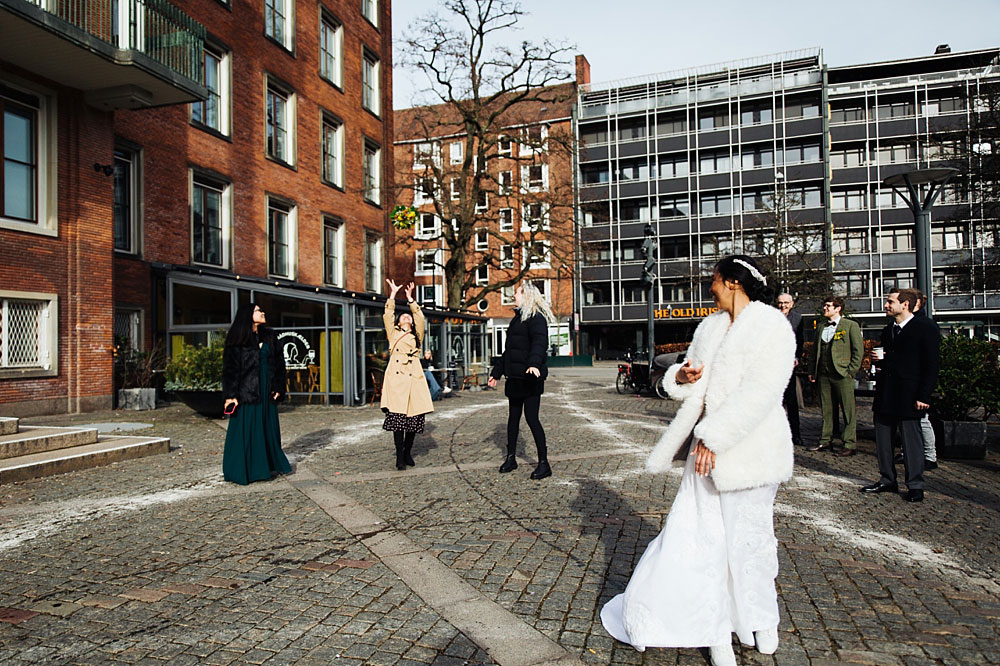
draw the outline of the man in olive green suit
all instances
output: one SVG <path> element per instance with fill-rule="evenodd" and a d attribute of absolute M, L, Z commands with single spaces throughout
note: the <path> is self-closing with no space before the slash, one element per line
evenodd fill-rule
<path fill-rule="evenodd" d="M 854 377 L 860 368 L 863 360 L 864 346 L 860 326 L 854 321 L 841 316 L 844 303 L 840 297 L 832 296 L 824 300 L 823 306 L 824 326 L 818 326 L 815 339 L 815 354 L 810 381 L 818 382 L 822 413 L 822 429 L 819 443 L 807 450 L 817 451 L 832 447 L 835 405 L 842 406 L 845 421 L 842 438 L 844 447 L 835 455 L 848 456 L 855 454 L 856 444 L 856 414 L 854 388 Z"/>

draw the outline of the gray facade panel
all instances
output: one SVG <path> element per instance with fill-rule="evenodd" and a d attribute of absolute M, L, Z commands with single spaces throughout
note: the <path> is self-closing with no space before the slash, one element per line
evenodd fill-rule
<path fill-rule="evenodd" d="M 659 222 L 659 235 L 681 235 L 691 233 L 690 218 L 678 218 Z"/>
<path fill-rule="evenodd" d="M 665 179 L 658 181 L 657 189 L 661 193 L 666 193 L 671 194 L 676 193 L 687 192 L 689 188 L 689 181 L 688 177 L 676 177 L 678 178 Z"/>
<path fill-rule="evenodd" d="M 892 209 L 884 209 L 880 211 L 881 225 L 899 225 L 908 224 L 912 225 L 914 222 L 914 217 L 908 208 L 896 208 Z M 876 217 L 873 210 L 873 222 Z"/>
<path fill-rule="evenodd" d="M 932 207 L 932 221 L 939 221 L 959 219 L 965 219 L 969 217 L 970 207 L 966 205 L 957 205 L 951 204 L 943 205 L 937 204 Z"/>
<path fill-rule="evenodd" d="M 604 200 L 608 200 L 611 196 L 609 187 L 588 187 L 586 188 L 580 188 L 579 192 L 580 200 L 586 202 Z"/>
<path fill-rule="evenodd" d="M 867 227 L 869 224 L 869 213 L 865 211 L 853 211 L 851 212 L 837 212 L 832 214 L 832 220 L 834 228 Z"/>
<path fill-rule="evenodd" d="M 840 142 L 864 140 L 868 136 L 865 124 L 848 124 L 833 126 L 830 128 L 831 142 L 835 143 Z"/>
<path fill-rule="evenodd" d="M 585 242 L 589 241 L 604 240 L 610 239 L 611 235 L 611 225 L 601 225 L 603 226 L 589 227 L 585 227 L 581 228 L 580 235 L 581 241 Z"/>
<path fill-rule="evenodd" d="M 602 146 L 599 146 L 583 148 L 580 152 L 580 163 L 607 160 L 609 157 L 609 148 L 606 144 Z"/>
<path fill-rule="evenodd" d="M 867 167 L 853 167 L 849 168 L 838 168 L 833 170 L 831 184 L 836 185 L 859 183 L 867 183 L 869 180 L 869 171 Z"/>
<path fill-rule="evenodd" d="M 878 123 L 877 132 L 877 136 L 883 139 L 893 137 L 903 137 L 917 133 L 917 125 L 915 119 L 902 119 L 898 120 L 882 121 Z M 874 124 L 871 129 L 872 131 L 872 137 L 876 135 Z"/>
<path fill-rule="evenodd" d="M 647 304 L 638 304 L 636 305 L 627 305 L 622 307 L 622 320 L 628 321 L 631 320 L 645 320 L 647 317 Z"/>
<path fill-rule="evenodd" d="M 743 143 L 749 143 L 761 141 L 770 140 L 774 138 L 774 125 L 770 124 L 755 126 L 749 126 L 742 129 L 741 134 L 741 139 Z"/>
<path fill-rule="evenodd" d="M 834 270 L 839 271 L 866 271 L 871 269 L 871 255 L 838 255 L 835 258 Z"/>
<path fill-rule="evenodd" d="M 618 147 L 618 157 L 621 158 L 638 156 L 647 154 L 648 150 L 648 146 L 645 140 L 619 144 Z"/>
<path fill-rule="evenodd" d="M 581 321 L 585 322 L 590 321 L 609 321 L 612 317 L 612 310 L 611 306 L 582 306 Z"/>
<path fill-rule="evenodd" d="M 688 146 L 688 139 L 686 135 L 678 135 L 658 139 L 657 145 L 657 152 L 661 153 L 685 151 Z"/>
<path fill-rule="evenodd" d="M 942 310 L 962 310 L 973 309 L 975 305 L 973 297 L 969 295 L 935 295 L 933 301 L 935 316 Z"/>
<path fill-rule="evenodd" d="M 699 148 L 711 148 L 731 145 L 729 130 L 723 130 L 721 131 L 708 131 L 700 132 L 697 136 L 697 143 Z"/>
<path fill-rule="evenodd" d="M 819 162 L 795 165 L 786 166 L 784 170 L 786 179 L 790 182 L 804 180 L 820 180 L 824 178 L 825 163 Z"/>
<path fill-rule="evenodd" d="M 881 254 L 882 264 L 882 269 L 886 270 L 897 269 L 910 269 L 914 268 L 916 264 L 914 252 L 889 252 Z"/>
<path fill-rule="evenodd" d="M 725 173 L 723 174 L 714 174 L 702 176 L 698 180 L 699 189 L 703 191 L 721 189 L 726 189 L 730 188 L 733 181 L 732 173 Z"/>
<path fill-rule="evenodd" d="M 744 186 L 754 186 L 764 184 L 775 184 L 775 173 L 773 168 L 761 168 L 741 172 L 741 178 Z"/>
<path fill-rule="evenodd" d="M 606 281 L 611 280 L 611 268 L 608 266 L 596 266 L 592 267 L 583 267 L 581 276 L 583 281 L 587 282 L 596 281 Z"/>
<path fill-rule="evenodd" d="M 801 137 L 814 134 L 821 135 L 823 131 L 823 121 L 820 117 L 795 121 L 786 122 L 785 127 L 785 138 L 792 138 Z"/>
<path fill-rule="evenodd" d="M 642 238 L 644 235 L 645 223 L 629 223 L 620 225 L 619 232 L 619 238 Z"/>
<path fill-rule="evenodd" d="M 733 227 L 734 218 L 731 216 L 717 216 L 719 217 L 701 218 L 699 221 L 699 228 L 702 233 L 708 233 L 722 231 L 730 231 Z"/>
<path fill-rule="evenodd" d="M 649 191 L 649 183 L 645 181 L 640 182 L 635 182 L 621 183 L 619 186 L 619 197 L 623 198 L 644 197 L 648 195 Z"/>
<path fill-rule="evenodd" d="M 972 263 L 973 259 L 971 250 L 945 250 L 941 251 L 934 251 L 932 254 L 932 263 L 934 267 L 955 266 L 968 266 Z"/>

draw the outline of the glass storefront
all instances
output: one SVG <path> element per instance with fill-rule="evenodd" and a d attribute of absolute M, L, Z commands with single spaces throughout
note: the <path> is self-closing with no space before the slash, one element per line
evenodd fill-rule
<path fill-rule="evenodd" d="M 265 311 L 269 325 L 275 329 L 287 369 L 287 393 L 292 403 L 362 405 L 376 403 L 382 384 L 389 351 L 382 318 L 384 304 L 375 300 L 363 302 L 344 296 L 256 284 L 219 277 L 206 278 L 178 272 L 166 276 L 166 310 L 170 315 L 165 324 L 170 354 L 176 353 L 185 345 L 204 345 L 217 336 L 224 336 L 238 305 L 254 302 Z M 457 388 L 466 376 L 478 373 L 484 384 L 487 367 L 485 325 L 481 317 L 436 314 L 430 311 L 423 347 L 431 350 L 437 367 L 451 367 L 450 383 Z"/>

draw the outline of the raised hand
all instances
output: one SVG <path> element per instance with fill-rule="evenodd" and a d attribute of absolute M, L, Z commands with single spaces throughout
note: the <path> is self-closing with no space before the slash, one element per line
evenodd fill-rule
<path fill-rule="evenodd" d="M 401 287 L 390 279 L 386 278 L 386 282 L 389 286 L 391 290 L 390 297 L 395 297 L 400 288 Z"/>
<path fill-rule="evenodd" d="M 410 282 L 405 288 L 405 296 L 408 301 L 413 301 L 412 294 L 414 287 L 414 283 Z"/>

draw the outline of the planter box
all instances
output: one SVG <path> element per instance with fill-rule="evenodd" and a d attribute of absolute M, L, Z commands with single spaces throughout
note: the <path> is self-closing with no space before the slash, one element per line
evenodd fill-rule
<path fill-rule="evenodd" d="M 944 421 L 940 423 L 940 430 L 936 432 L 936 449 L 939 456 L 948 459 L 958 459 L 981 460 L 985 458 L 986 450 L 986 438 L 987 428 L 985 422 L 975 421 Z"/>
<path fill-rule="evenodd" d="M 156 408 L 156 388 L 131 388 L 131 389 L 118 389 L 118 409 L 141 410 L 152 410 Z"/>
<path fill-rule="evenodd" d="M 171 394 L 193 410 L 202 415 L 212 418 L 223 418 L 224 399 L 221 391 L 173 391 Z"/>

